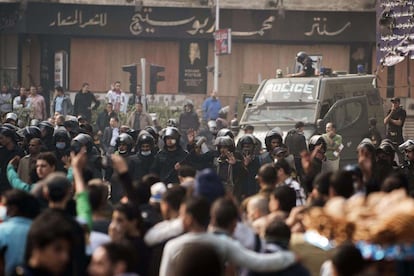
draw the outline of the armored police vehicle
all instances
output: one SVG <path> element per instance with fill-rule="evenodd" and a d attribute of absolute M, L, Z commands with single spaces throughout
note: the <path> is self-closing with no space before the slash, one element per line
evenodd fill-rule
<path fill-rule="evenodd" d="M 285 136 L 288 131 L 294 127 L 295 123 L 301 121 L 305 123 L 305 136 L 309 139 L 312 135 L 325 133 L 325 126 L 327 122 L 333 122 L 337 128 L 337 133 L 343 137 L 344 148 L 341 154 L 341 165 L 356 162 L 356 147 L 368 131 L 369 125 L 369 118 L 376 118 L 378 122 L 378 129 L 384 135 L 384 127 L 382 123 L 384 117 L 383 104 L 378 91 L 373 85 L 374 75 L 341 75 L 339 76 L 323 76 L 292 78 L 281 78 L 264 80 L 260 85 L 253 99 L 246 107 L 240 121 L 241 128 L 248 124 L 253 125 L 255 129 L 254 134 L 261 140 L 263 145 L 266 133 L 271 129 L 279 127 Z"/>

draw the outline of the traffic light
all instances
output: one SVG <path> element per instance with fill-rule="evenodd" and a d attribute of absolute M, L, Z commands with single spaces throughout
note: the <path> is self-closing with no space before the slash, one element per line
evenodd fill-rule
<path fill-rule="evenodd" d="M 166 71 L 164 66 L 162 66 L 151 64 L 150 67 L 150 93 L 153 94 L 157 93 L 157 83 L 165 80 L 165 77 L 163 76 L 158 75 L 158 73 Z"/>
<path fill-rule="evenodd" d="M 125 72 L 126 72 L 130 73 L 129 82 L 130 80 L 130 85 L 129 92 L 133 95 L 135 95 L 137 91 L 137 65 L 135 64 L 130 64 L 132 65 L 128 65 L 122 66 L 122 70 Z"/>

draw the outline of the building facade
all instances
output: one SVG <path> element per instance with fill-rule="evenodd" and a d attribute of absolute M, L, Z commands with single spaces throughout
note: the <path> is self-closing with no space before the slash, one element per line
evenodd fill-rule
<path fill-rule="evenodd" d="M 71 1 L 10 1 L 0 3 L 0 82 L 10 84 L 18 82 L 27 87 L 32 84 L 42 85 L 47 91 L 60 83 L 69 91 L 79 91 L 83 82 L 88 82 L 93 92 L 106 92 L 114 81 L 120 80 L 125 91 L 129 89 L 129 75 L 122 71 L 122 66 L 139 62 L 144 57 L 148 64 L 155 64 L 165 67 L 164 81 L 158 83 L 157 94 L 184 95 L 193 99 L 198 105 L 213 88 L 214 40 L 215 22 L 214 1 L 187 0 L 165 1 Z M 285 75 L 296 71 L 295 58 L 297 52 L 306 51 L 318 61 L 316 66 L 328 67 L 337 71 L 356 72 L 358 64 L 363 64 L 367 72 L 375 71 L 375 1 L 339 1 L 335 4 L 330 1 L 308 1 L 298 0 L 283 4 L 283 0 L 251 1 L 221 1 L 220 6 L 220 29 L 230 28 L 232 33 L 232 55 L 220 56 L 219 95 L 224 105 L 235 106 L 239 96 L 240 85 L 246 83 L 258 83 L 262 79 L 275 77 L 276 70 L 281 69 Z M 146 72 L 147 93 L 149 69 L 147 65 Z M 140 70 L 138 82 L 142 82 Z"/>

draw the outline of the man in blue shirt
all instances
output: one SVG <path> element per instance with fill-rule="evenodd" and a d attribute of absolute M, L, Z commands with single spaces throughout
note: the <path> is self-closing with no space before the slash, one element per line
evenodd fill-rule
<path fill-rule="evenodd" d="M 221 109 L 221 104 L 217 97 L 217 91 L 212 90 L 211 97 L 210 97 L 205 100 L 202 105 L 203 117 L 203 122 L 207 122 L 211 120 L 216 120 L 218 117 L 219 110 Z"/>
<path fill-rule="evenodd" d="M 17 265 L 23 265 L 26 246 L 27 235 L 32 222 L 32 219 L 36 217 L 40 211 L 40 207 L 36 198 L 30 194 L 21 190 L 9 190 L 4 194 L 3 199 L 2 213 L 6 215 L 6 218 L 4 222 L 0 224 L 0 250 L 5 263 L 4 270 L 2 274 L 7 275 L 11 275 Z"/>

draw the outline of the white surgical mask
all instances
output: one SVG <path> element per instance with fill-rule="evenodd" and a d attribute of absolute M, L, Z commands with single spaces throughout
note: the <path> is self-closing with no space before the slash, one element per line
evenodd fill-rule
<path fill-rule="evenodd" d="M 57 142 L 56 144 L 56 148 L 59 149 L 64 149 L 66 147 L 66 143 L 64 142 Z"/>
<path fill-rule="evenodd" d="M 145 156 L 149 156 L 151 153 L 151 151 L 141 151 L 141 155 Z"/>

